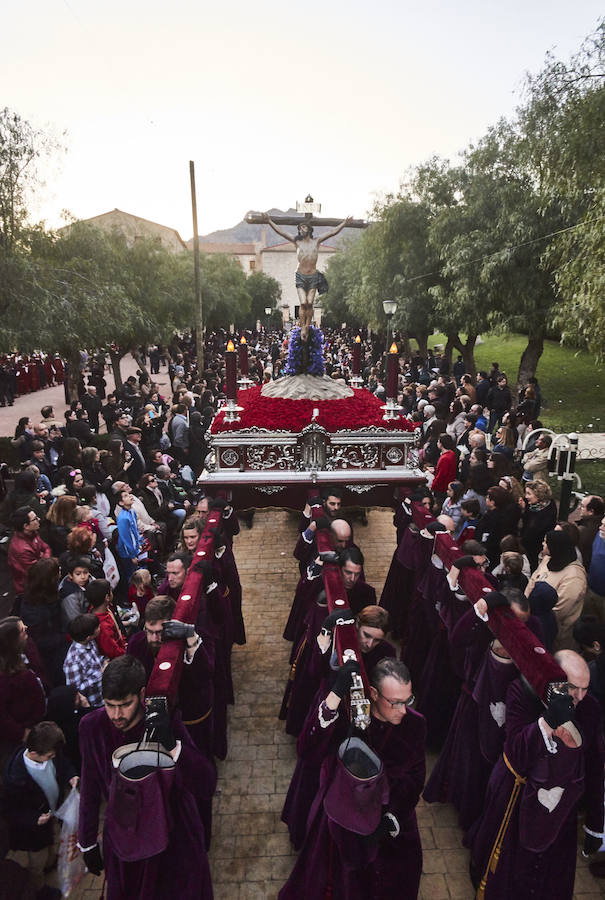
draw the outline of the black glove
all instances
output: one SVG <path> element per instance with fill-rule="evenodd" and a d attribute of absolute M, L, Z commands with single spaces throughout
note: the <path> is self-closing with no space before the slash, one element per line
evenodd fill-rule
<path fill-rule="evenodd" d="M 543 714 L 543 718 L 554 731 L 561 725 L 568 721 L 573 721 L 575 713 L 575 709 L 572 697 L 568 694 L 563 694 L 553 693 L 547 709 Z"/>
<path fill-rule="evenodd" d="M 453 566 L 460 570 L 461 569 L 469 567 L 475 567 L 476 565 L 472 555 L 466 555 L 457 559 L 453 562 Z"/>
<path fill-rule="evenodd" d="M 375 834 L 379 840 L 390 837 L 395 837 L 399 834 L 400 830 L 399 822 L 393 813 L 387 812 L 383 812 L 381 820 Z"/>
<path fill-rule="evenodd" d="M 331 524 L 329 519 L 325 516 L 321 516 L 313 520 L 317 525 L 317 530 L 324 529 L 329 529 Z"/>
<path fill-rule="evenodd" d="M 341 699 L 352 688 L 352 675 L 360 673 L 360 664 L 355 660 L 349 660 L 340 667 L 334 683 L 331 690 Z"/>
<path fill-rule="evenodd" d="M 92 848 L 83 852 L 83 857 L 86 867 L 90 873 L 96 876 L 100 875 L 104 867 L 99 845 L 95 844 Z"/>
<path fill-rule="evenodd" d="M 321 506 L 323 505 L 321 497 L 318 495 L 316 495 L 308 499 L 309 506 L 314 507 Z"/>
<path fill-rule="evenodd" d="M 600 848 L 603 842 L 602 838 L 593 836 L 593 835 L 586 833 L 584 838 L 582 854 L 585 858 L 597 852 Z"/>
<path fill-rule="evenodd" d="M 145 724 L 145 729 L 149 739 L 157 741 L 163 745 L 167 751 L 173 750 L 177 744 L 173 734 L 170 715 L 167 710 L 156 708 L 152 706 L 146 711 Z"/>
<path fill-rule="evenodd" d="M 214 575 L 212 561 L 209 559 L 201 559 L 194 564 L 194 569 L 202 574 L 204 578 L 204 584 L 208 584 L 214 580 Z"/>
<path fill-rule="evenodd" d="M 487 605 L 488 611 L 499 607 L 508 607 L 509 603 L 506 597 L 501 592 L 493 591 L 484 595 L 484 599 Z"/>
<path fill-rule="evenodd" d="M 187 624 L 177 620 L 163 621 L 162 628 L 162 640 L 183 640 L 195 636 L 195 626 L 192 624 Z"/>
<path fill-rule="evenodd" d="M 224 511 L 229 505 L 225 499 L 221 498 L 215 498 L 210 502 L 209 507 L 210 510 L 219 510 Z"/>
<path fill-rule="evenodd" d="M 318 554 L 319 560 L 323 563 L 339 563 L 340 559 L 340 554 L 333 550 L 325 551 Z"/>
<path fill-rule="evenodd" d="M 334 610 L 331 614 L 326 617 L 321 626 L 321 630 L 324 630 L 331 633 L 336 625 L 350 624 L 354 624 L 354 617 L 351 610 L 347 607 Z"/>
<path fill-rule="evenodd" d="M 308 566 L 306 572 L 307 578 L 309 581 L 313 580 L 322 574 L 323 568 L 321 564 L 317 560 L 313 560 Z"/>

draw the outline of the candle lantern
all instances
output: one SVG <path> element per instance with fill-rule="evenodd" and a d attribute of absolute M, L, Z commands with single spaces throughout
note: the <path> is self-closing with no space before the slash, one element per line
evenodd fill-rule
<path fill-rule="evenodd" d="M 398 349 L 396 344 L 394 341 L 390 348 L 387 358 L 387 399 L 397 399 L 398 365 Z"/>
<path fill-rule="evenodd" d="M 361 340 L 360 335 L 357 335 L 354 343 L 353 350 L 353 354 L 352 375 L 360 375 L 361 351 Z"/>
<path fill-rule="evenodd" d="M 246 339 L 243 335 L 240 340 L 238 351 L 239 353 L 239 361 L 240 377 L 237 382 L 239 390 L 246 390 L 253 386 L 254 382 L 249 378 L 249 363 L 248 348 Z"/>
<path fill-rule="evenodd" d="M 240 376 L 247 376 L 249 372 L 248 365 L 248 350 L 246 338 L 243 335 L 240 340 L 239 351 L 239 360 Z"/>
<path fill-rule="evenodd" d="M 381 408 L 385 411 L 382 419 L 387 420 L 396 418 L 400 409 L 397 405 L 398 365 L 398 349 L 396 343 L 393 342 L 387 355 L 387 377 L 386 390 L 387 396 L 386 405 Z"/>
<path fill-rule="evenodd" d="M 237 405 L 237 359 L 234 343 L 230 340 L 227 345 L 225 356 L 226 374 L 226 393 L 225 416 L 225 421 L 230 422 L 239 421 L 239 412 L 243 409 Z"/>
<path fill-rule="evenodd" d="M 226 371 L 226 392 L 227 400 L 236 400 L 237 396 L 237 365 L 234 343 L 230 340 L 227 345 L 225 357 Z"/>
<path fill-rule="evenodd" d="M 363 385 L 363 379 L 360 373 L 361 369 L 361 338 L 358 334 L 353 345 L 352 364 L 351 385 L 355 388 L 361 388 Z"/>

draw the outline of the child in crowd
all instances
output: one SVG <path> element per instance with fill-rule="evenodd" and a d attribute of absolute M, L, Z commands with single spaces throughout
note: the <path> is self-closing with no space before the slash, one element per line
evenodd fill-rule
<path fill-rule="evenodd" d="M 111 605 L 113 594 L 110 584 L 106 579 L 97 579 L 87 586 L 86 594 L 91 612 L 97 617 L 100 627 L 100 632 L 96 639 L 97 646 L 102 654 L 110 659 L 123 655 L 126 651 L 126 641 Z"/>
<path fill-rule="evenodd" d="M 460 506 L 461 516 L 457 530 L 454 534 L 455 541 L 459 542 L 474 539 L 475 529 L 480 517 L 480 505 L 478 500 L 474 499 L 462 500 Z"/>
<path fill-rule="evenodd" d="M 99 619 L 92 612 L 76 616 L 69 624 L 68 633 L 72 641 L 66 656 L 63 667 L 67 685 L 74 685 L 82 696 L 86 699 L 86 704 L 81 701 L 80 705 L 95 708 L 103 705 L 101 685 L 102 672 L 107 660 L 98 648 L 97 642 L 101 629 Z"/>
<path fill-rule="evenodd" d="M 77 616 L 88 611 L 88 602 L 86 596 L 87 586 L 95 580 L 90 576 L 89 561 L 86 557 L 70 556 L 67 560 L 66 565 L 68 573 L 61 581 L 59 585 L 59 596 L 61 603 L 62 624 L 66 631 L 70 621 Z"/>
<path fill-rule="evenodd" d="M 42 721 L 32 727 L 25 744 L 17 749 L 8 763 L 4 783 L 4 808 L 8 825 L 11 849 L 28 852 L 28 866 L 37 890 L 43 889 L 45 869 L 52 865 L 54 856 L 53 816 L 60 806 L 69 785 L 74 786 L 79 782 L 72 764 L 60 753 L 66 741 L 62 731 L 54 722 Z"/>
<path fill-rule="evenodd" d="M 503 572 L 497 576 L 498 580 L 498 589 L 509 588 L 515 588 L 524 592 L 529 580 L 523 573 L 523 557 L 520 552 L 507 551 L 501 554 L 500 561 Z"/>
<path fill-rule="evenodd" d="M 149 600 L 153 598 L 154 594 L 152 586 L 151 574 L 148 569 L 140 568 L 135 571 L 131 577 L 128 592 L 128 601 L 131 606 L 135 604 L 139 612 L 141 617 L 144 617 L 145 608 Z"/>

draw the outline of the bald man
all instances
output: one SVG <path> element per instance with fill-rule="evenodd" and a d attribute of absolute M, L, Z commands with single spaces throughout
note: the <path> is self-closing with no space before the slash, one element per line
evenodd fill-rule
<path fill-rule="evenodd" d="M 341 518 L 334 518 L 330 520 L 311 520 L 309 525 L 299 536 L 293 555 L 299 562 L 299 570 L 302 578 L 308 566 L 317 556 L 318 552 L 315 535 L 318 527 L 326 527 L 329 521 L 331 538 L 335 550 L 339 551 L 351 546 L 355 546 L 353 542 L 353 531 L 349 522 Z"/>
<path fill-rule="evenodd" d="M 580 800 L 584 797 L 585 815 L 584 852 L 589 855 L 600 847 L 603 833 L 603 767 L 605 759 L 600 705 L 588 692 L 589 670 L 583 659 L 573 651 L 563 650 L 555 658 L 569 679 L 552 692 L 546 707 L 521 677 L 511 684 L 506 697 L 506 736 L 503 755 L 494 768 L 488 787 L 483 814 L 469 831 L 465 840 L 471 848 L 471 871 L 478 896 L 496 900 L 518 897 L 571 899 L 573 895 L 577 844 L 577 813 Z"/>

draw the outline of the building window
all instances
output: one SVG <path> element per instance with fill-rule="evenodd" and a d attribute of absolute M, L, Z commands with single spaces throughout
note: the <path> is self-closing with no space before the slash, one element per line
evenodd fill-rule
<path fill-rule="evenodd" d="M 256 261 L 254 260 L 249 260 L 249 269 L 252 270 L 250 271 L 255 270 Z"/>

